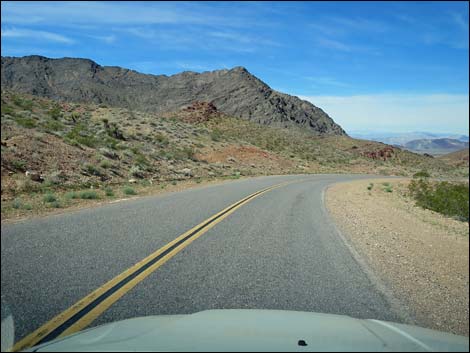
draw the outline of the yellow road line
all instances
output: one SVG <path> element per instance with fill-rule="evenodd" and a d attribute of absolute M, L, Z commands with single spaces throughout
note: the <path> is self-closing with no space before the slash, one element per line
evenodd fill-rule
<path fill-rule="evenodd" d="M 36 330 L 15 344 L 12 350 L 14 351 L 23 350 L 35 345 L 39 342 L 46 336 L 89 305 L 93 301 L 98 298 L 130 275 L 134 273 L 180 241 L 201 227 L 200 230 L 160 259 L 108 297 L 60 334 L 61 337 L 74 333 L 85 328 L 120 298 L 183 249 L 210 229 L 241 207 L 255 198 L 263 194 L 272 190 L 297 181 L 291 181 L 275 185 L 249 195 L 243 199 L 236 202 L 182 234 L 172 241 L 148 256 L 131 267 L 85 297 L 68 309 L 58 315 Z"/>

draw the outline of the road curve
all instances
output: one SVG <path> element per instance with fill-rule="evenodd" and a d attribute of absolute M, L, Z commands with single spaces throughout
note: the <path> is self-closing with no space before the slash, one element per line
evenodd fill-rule
<path fill-rule="evenodd" d="M 1 224 L 1 271 L 2 305 L 6 303 L 13 314 L 16 341 L 21 339 L 102 285 L 191 228 L 230 205 L 259 190 L 284 182 L 292 182 L 258 196 L 239 208 L 181 251 L 126 294 L 93 322 L 91 326 L 138 316 L 193 313 L 201 310 L 234 308 L 247 309 L 273 309 L 307 311 L 348 315 L 357 318 L 370 318 L 399 322 L 406 320 L 395 312 L 376 284 L 367 275 L 338 235 L 322 205 L 322 191 L 331 183 L 366 177 L 349 175 L 299 175 L 261 177 L 152 197 L 147 197 L 69 213 L 9 224 Z"/>

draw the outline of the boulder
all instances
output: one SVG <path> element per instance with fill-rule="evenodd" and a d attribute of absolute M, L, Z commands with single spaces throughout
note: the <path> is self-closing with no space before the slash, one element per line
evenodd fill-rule
<path fill-rule="evenodd" d="M 40 173 L 35 171 L 26 171 L 25 174 L 28 177 L 33 181 L 39 182 L 43 182 L 44 180 L 44 179 Z"/>
<path fill-rule="evenodd" d="M 186 176 L 192 177 L 193 175 L 193 174 L 192 170 L 188 168 L 185 168 L 181 170 L 176 173 L 181 174 L 182 174 Z"/>

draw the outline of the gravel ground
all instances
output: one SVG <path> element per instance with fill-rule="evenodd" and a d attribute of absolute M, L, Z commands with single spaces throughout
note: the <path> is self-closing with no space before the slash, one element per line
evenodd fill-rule
<path fill-rule="evenodd" d="M 448 218 L 429 210 L 425 210 L 415 206 L 413 201 L 405 195 L 408 179 L 363 180 L 337 184 L 330 187 L 325 196 L 327 208 L 345 235 L 392 292 L 397 299 L 401 301 L 416 321 L 416 325 L 468 336 L 469 332 L 469 236 L 468 223 Z M 384 183 L 390 183 L 393 192 L 386 192 Z M 374 184 L 370 191 L 367 186 Z"/>

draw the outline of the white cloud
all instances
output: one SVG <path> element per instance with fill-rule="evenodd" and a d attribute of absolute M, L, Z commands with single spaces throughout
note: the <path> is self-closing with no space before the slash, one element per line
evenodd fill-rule
<path fill-rule="evenodd" d="M 222 7 L 200 3 L 195 5 L 189 2 L 158 2 L 158 6 L 155 2 L 130 2 L 70 1 L 35 1 L 31 2 L 25 1 L 3 1 L 1 6 L 2 12 L 1 18 L 3 24 L 30 25 L 44 24 L 67 27 L 67 26 L 103 24 L 127 25 L 178 24 L 197 24 L 201 25 L 216 24 L 230 26 L 249 25 L 244 21 L 238 21 L 233 18 L 228 22 Z"/>
<path fill-rule="evenodd" d="M 468 18 L 462 13 L 451 12 L 450 14 L 452 22 L 463 31 L 467 33 L 468 33 L 469 25 Z"/>
<path fill-rule="evenodd" d="M 137 27 L 133 26 L 120 28 L 116 27 L 112 28 L 113 31 L 129 34 L 143 39 L 168 50 L 181 50 L 188 51 L 201 50 L 212 51 L 225 51 L 243 53 L 249 53 L 257 51 L 262 45 L 271 46 L 279 46 L 280 44 L 270 40 L 232 31 L 228 32 L 209 31 L 203 28 L 193 26 L 190 30 L 178 28 L 165 29 L 153 29 L 149 26 L 145 27 Z"/>
<path fill-rule="evenodd" d="M 116 37 L 115 35 L 100 36 L 90 35 L 87 37 L 93 38 L 99 40 L 108 44 L 111 44 L 115 42 L 117 38 Z"/>
<path fill-rule="evenodd" d="M 326 111 L 330 116 L 346 130 L 390 131 L 399 132 L 422 130 L 433 132 L 450 131 L 468 134 L 469 126 L 469 96 L 461 94 L 424 94 L 418 95 L 394 94 L 382 94 L 376 95 L 334 96 L 298 96 L 302 99 L 307 100 Z"/>
<path fill-rule="evenodd" d="M 332 77 L 320 76 L 321 77 L 315 76 L 306 76 L 305 79 L 309 81 L 313 82 L 316 87 L 328 86 L 343 87 L 351 87 L 351 85 L 347 83 L 343 82 Z"/>
<path fill-rule="evenodd" d="M 207 32 L 207 35 L 216 38 L 229 41 L 233 41 L 238 42 L 244 44 L 253 44 L 258 46 L 261 45 L 276 46 L 280 46 L 280 43 L 267 39 L 256 36 L 252 36 L 241 33 L 234 32 L 218 31 Z"/>
<path fill-rule="evenodd" d="M 41 31 L 26 29 L 19 29 L 13 28 L 11 29 L 2 29 L 1 33 L 1 37 L 8 38 L 27 38 L 41 40 L 50 41 L 59 43 L 70 44 L 74 43 L 75 41 L 63 35 L 45 31 Z"/>
<path fill-rule="evenodd" d="M 321 46 L 326 48 L 331 49 L 347 52 L 353 51 L 352 50 L 351 46 L 339 41 L 325 38 L 316 38 L 316 43 Z"/>

